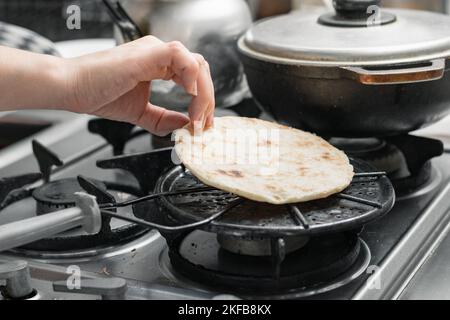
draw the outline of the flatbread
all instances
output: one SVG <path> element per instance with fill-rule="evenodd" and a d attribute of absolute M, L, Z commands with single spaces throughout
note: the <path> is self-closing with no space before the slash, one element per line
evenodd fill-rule
<path fill-rule="evenodd" d="M 215 119 L 214 127 L 204 131 L 198 130 L 193 133 L 185 127 L 174 132 L 175 148 L 176 154 L 184 165 L 196 177 L 205 184 L 256 201 L 279 204 L 304 202 L 327 197 L 344 189 L 351 183 L 354 173 L 348 157 L 323 139 L 313 134 L 259 119 L 240 117 L 221 117 Z"/>

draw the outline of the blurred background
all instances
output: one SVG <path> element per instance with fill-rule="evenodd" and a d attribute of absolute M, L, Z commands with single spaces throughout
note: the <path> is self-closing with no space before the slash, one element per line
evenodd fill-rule
<path fill-rule="evenodd" d="M 0 21 L 6 22 L 28 28 L 54 41 L 88 38 L 108 38 L 113 36 L 111 21 L 100 0 L 0 0 Z M 285 13 L 293 9 L 302 9 L 317 6 L 330 5 L 332 0 L 247 0 L 252 10 L 253 15 L 256 19 L 277 14 Z M 384 0 L 383 5 L 393 7 L 401 7 L 442 12 L 449 12 L 449 0 Z M 146 29 L 148 15 L 154 0 L 121 0 L 125 7 L 133 13 L 133 18 L 139 20 L 142 28 Z M 67 30 L 65 23 L 67 5 L 78 4 L 82 10 L 82 30 Z"/>

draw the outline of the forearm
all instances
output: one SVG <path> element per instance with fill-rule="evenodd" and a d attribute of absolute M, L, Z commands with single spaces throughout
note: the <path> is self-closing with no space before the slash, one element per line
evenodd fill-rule
<path fill-rule="evenodd" d="M 212 125 L 215 101 L 213 85 L 208 64 L 202 56 L 191 52 L 179 42 L 165 43 L 151 35 L 139 39 L 111 49 L 71 59 L 66 59 L 8 48 L 0 46 L 0 111 L 37 108 L 58 109 L 94 115 L 112 120 L 130 122 L 158 135 L 164 135 L 189 123 L 200 122 L 204 128 Z M 152 81 L 157 79 L 172 80 L 183 87 L 193 97 L 188 109 L 189 116 L 154 105 L 149 101 Z"/>
<path fill-rule="evenodd" d="M 15 49 L 0 46 L 0 111 L 19 109 L 44 108 L 54 109 L 59 108 L 65 108 L 67 92 L 67 81 L 65 78 L 65 64 L 63 59 L 47 55 L 37 54 Z"/>

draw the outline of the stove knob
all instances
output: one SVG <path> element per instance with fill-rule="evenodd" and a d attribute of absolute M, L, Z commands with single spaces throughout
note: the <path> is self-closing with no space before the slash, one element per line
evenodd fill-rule
<path fill-rule="evenodd" d="M 67 281 L 59 281 L 53 283 L 53 290 L 56 292 L 62 292 L 79 294 L 100 295 L 103 300 L 125 300 L 125 293 L 127 289 L 127 284 L 125 280 L 121 278 L 99 278 L 97 279 L 86 279 L 81 281 L 80 288 L 72 288 L 67 285 Z"/>
<path fill-rule="evenodd" d="M 7 299 L 28 299 L 35 295 L 35 290 L 31 286 L 31 280 L 29 268 L 26 261 L 17 260 L 19 261 L 8 262 L 0 265 L 0 280 L 6 280 L 6 285 L 2 289 L 2 295 Z"/>

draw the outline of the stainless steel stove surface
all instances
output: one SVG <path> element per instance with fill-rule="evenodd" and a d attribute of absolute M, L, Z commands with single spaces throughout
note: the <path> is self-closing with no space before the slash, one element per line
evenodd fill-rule
<path fill-rule="evenodd" d="M 448 297 L 450 288 L 444 281 L 450 281 L 450 271 L 439 267 L 448 256 L 448 241 L 446 237 L 450 216 L 450 155 L 445 154 L 432 160 L 432 177 L 425 188 L 396 200 L 394 208 L 379 220 L 366 225 L 360 235 L 362 251 L 367 253 L 360 256 L 362 269 L 342 275 L 330 283 L 300 290 L 294 290 L 290 293 L 266 294 L 260 291 L 241 294 L 216 287 L 209 287 L 181 274 L 174 269 L 169 257 L 169 249 L 165 238 L 155 230 L 144 232 L 136 238 L 118 243 L 96 245 L 89 248 L 46 251 L 25 248 L 14 249 L 0 254 L 0 280 L 7 269 L 22 270 L 16 263 L 20 260 L 27 260 L 31 274 L 31 287 L 38 291 L 31 299 L 95 299 L 104 298 L 147 299 L 191 299 L 278 298 L 369 299 L 413 298 L 426 296 L 421 291 L 432 283 L 441 283 L 433 288 L 434 296 Z M 84 119 L 69 137 L 46 144 L 51 150 L 60 155 L 69 164 L 51 174 L 53 179 L 71 178 L 80 175 L 101 180 L 106 180 L 137 187 L 137 180 L 123 171 L 98 169 L 95 161 L 113 156 L 113 150 L 104 140 L 86 130 L 88 119 Z M 23 143 L 22 157 L 0 168 L 0 177 L 39 171 L 31 151 L 31 142 Z M 150 135 L 138 135 L 126 145 L 124 153 L 148 152 L 151 148 Z M 77 280 L 79 270 L 84 290 L 76 292 L 67 288 L 67 281 Z M 0 225 L 14 220 L 13 215 L 21 216 L 22 212 L 14 212 L 7 216 L 0 213 Z M 39 140 L 46 142 L 45 130 Z M 127 291 L 120 279 L 126 279 Z M 438 265 L 432 265 L 433 261 L 438 261 Z"/>

